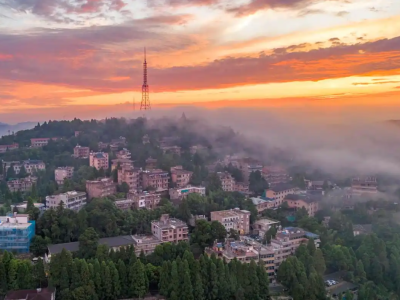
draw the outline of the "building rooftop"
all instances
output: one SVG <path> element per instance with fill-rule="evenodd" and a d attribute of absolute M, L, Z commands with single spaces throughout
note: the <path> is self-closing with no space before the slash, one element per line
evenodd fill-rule
<path fill-rule="evenodd" d="M 144 245 L 149 244 L 160 243 L 160 240 L 156 237 L 152 235 L 133 235 L 132 237 L 135 242 L 135 245 Z"/>
<path fill-rule="evenodd" d="M 270 191 L 271 190 L 275 192 L 281 192 L 293 189 L 296 187 L 291 184 L 285 183 L 281 183 L 277 184 L 272 187 L 270 187 Z"/>
<path fill-rule="evenodd" d="M 112 247 L 118 247 L 132 245 L 134 244 L 134 240 L 133 236 L 129 235 L 124 235 L 126 236 L 122 236 L 103 238 L 99 240 L 99 244 L 106 245 L 111 248 Z M 70 243 L 56 244 L 50 245 L 48 246 L 49 254 L 56 254 L 60 253 L 64 249 L 71 252 L 75 252 L 79 250 L 79 242 L 74 242 Z"/>
<path fill-rule="evenodd" d="M 367 234 L 372 233 L 372 224 L 354 224 L 353 227 L 353 231 L 359 231 L 360 233 Z"/>
<path fill-rule="evenodd" d="M 288 194 L 287 196 L 286 194 L 285 200 L 295 200 L 293 201 L 301 200 L 307 203 L 311 203 L 321 201 L 322 198 L 321 195 L 305 194 Z"/>
<path fill-rule="evenodd" d="M 157 220 L 150 222 L 153 224 L 161 228 L 162 229 L 174 228 L 179 227 L 187 227 L 187 224 L 183 221 L 178 219 L 172 218 L 171 218 L 167 215 L 162 215 L 160 219 L 161 220 Z"/>
<path fill-rule="evenodd" d="M 23 290 L 11 291 L 6 294 L 5 299 L 6 300 L 22 300 L 20 299 L 29 300 L 52 300 L 53 298 L 52 296 L 55 292 L 55 288 L 52 288 L 48 287 L 46 288 L 37 289 L 31 290 Z"/>
<path fill-rule="evenodd" d="M 254 223 L 258 224 L 265 225 L 280 223 L 279 221 L 273 219 L 264 218 L 262 219 L 258 220 Z"/>

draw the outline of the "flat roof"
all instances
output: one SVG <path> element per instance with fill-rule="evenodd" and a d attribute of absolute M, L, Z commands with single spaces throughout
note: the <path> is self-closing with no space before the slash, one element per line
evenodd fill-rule
<path fill-rule="evenodd" d="M 273 219 L 264 218 L 262 219 L 258 220 L 254 223 L 268 224 L 270 224 L 281 223 L 278 221 Z"/>
<path fill-rule="evenodd" d="M 288 190 L 293 189 L 296 187 L 291 184 L 285 183 L 280 183 L 278 184 L 277 184 L 272 187 L 270 187 L 270 191 L 271 190 L 275 192 L 280 192 Z"/>

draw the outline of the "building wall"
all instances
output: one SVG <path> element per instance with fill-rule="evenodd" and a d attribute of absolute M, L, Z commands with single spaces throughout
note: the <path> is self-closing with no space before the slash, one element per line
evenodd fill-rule
<path fill-rule="evenodd" d="M 3 222 L 6 222 L 7 217 L 1 217 L 0 228 L 0 250 L 4 251 L 20 253 L 29 253 L 30 245 L 31 241 L 35 234 L 35 221 L 29 221 L 29 217 L 21 218 L 18 221 L 19 224 L 15 224 L 15 227 L 11 224 L 6 225 L 2 225 Z M 9 217 L 9 220 L 12 222 L 18 218 L 13 217 Z M 23 226 L 23 224 L 27 224 L 27 226 Z"/>
<path fill-rule="evenodd" d="M 271 189 L 266 190 L 266 196 L 267 198 L 271 198 L 275 200 L 275 205 L 278 206 L 282 204 L 285 197 L 290 194 L 294 194 L 296 191 L 295 187 L 290 189 L 277 192 L 276 192 Z"/>
<path fill-rule="evenodd" d="M 182 224 L 182 221 L 175 219 L 170 219 L 168 215 L 162 215 L 159 221 L 154 221 L 151 223 L 152 231 L 153 235 L 161 241 L 164 242 L 173 242 L 175 243 L 181 241 L 188 241 L 188 227 L 186 224 Z M 173 225 L 177 223 L 175 222 L 179 222 L 179 226 Z"/>
<path fill-rule="evenodd" d="M 291 208 L 297 209 L 304 208 L 306 209 L 309 216 L 314 216 L 315 214 L 319 209 L 319 203 L 315 201 L 316 202 L 307 202 L 303 200 L 291 200 L 285 199 L 284 201 L 289 204 L 287 205 Z"/>
<path fill-rule="evenodd" d="M 108 196 L 112 195 L 116 193 L 116 185 L 111 178 L 104 178 L 99 180 L 93 181 L 86 181 L 86 192 L 87 190 L 89 200 L 93 198 L 99 198 Z"/>
<path fill-rule="evenodd" d="M 74 149 L 74 157 L 77 158 L 85 158 L 89 157 L 90 152 L 90 148 L 88 147 L 84 147 L 77 145 Z"/>
<path fill-rule="evenodd" d="M 146 188 L 151 187 L 159 191 L 163 191 L 168 190 L 169 181 L 169 177 L 168 172 L 161 171 L 157 170 L 152 170 L 154 171 L 145 171 L 141 173 L 142 177 L 143 190 L 144 189 L 148 189 Z"/>
<path fill-rule="evenodd" d="M 68 178 L 72 178 L 74 169 L 74 167 L 65 167 L 63 168 L 57 168 L 55 171 L 55 179 L 58 185 L 59 183 L 59 185 L 63 184 L 64 179 Z"/>
<path fill-rule="evenodd" d="M 69 193 L 58 194 L 60 195 L 47 196 L 46 199 L 46 208 L 57 208 L 60 204 L 62 201 L 65 208 L 73 210 L 78 211 L 87 203 L 87 200 L 86 193 L 80 192 L 67 192 Z"/>
<path fill-rule="evenodd" d="M 217 221 L 221 223 L 228 230 L 233 229 L 237 230 L 241 234 L 248 234 L 250 230 L 250 212 L 242 210 L 236 209 L 232 209 L 234 210 L 218 211 L 211 212 L 211 221 Z"/>
<path fill-rule="evenodd" d="M 129 190 L 134 192 L 138 192 L 140 188 L 140 179 L 141 169 L 136 169 L 134 168 L 130 165 L 123 165 L 118 171 L 118 184 L 123 184 L 121 183 L 125 182 L 129 185 Z"/>

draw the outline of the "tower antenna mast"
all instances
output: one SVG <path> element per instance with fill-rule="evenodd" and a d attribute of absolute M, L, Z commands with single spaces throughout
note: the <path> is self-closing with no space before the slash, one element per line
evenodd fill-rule
<path fill-rule="evenodd" d="M 143 77 L 142 94 L 142 98 L 140 108 L 140 110 L 150 110 L 151 108 L 149 96 L 149 89 L 147 77 L 147 63 L 146 52 L 146 48 L 144 48 L 144 54 L 143 73 Z"/>

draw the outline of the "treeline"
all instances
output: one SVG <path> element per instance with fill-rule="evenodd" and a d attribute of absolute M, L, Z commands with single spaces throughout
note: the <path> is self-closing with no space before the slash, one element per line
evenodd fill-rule
<path fill-rule="evenodd" d="M 260 299 L 268 299 L 269 292 L 268 285 L 268 276 L 263 266 L 259 266 L 253 261 L 249 264 L 243 264 L 235 260 L 227 263 L 215 257 L 201 256 L 199 260 L 195 260 L 192 253 L 183 246 L 173 246 L 166 244 L 157 249 L 155 254 L 148 257 L 141 254 L 138 259 L 132 246 L 122 251 L 115 251 L 99 246 L 95 256 L 86 259 L 74 258 L 72 254 L 64 250 L 60 254 L 53 256 L 50 265 L 49 284 L 57 288 L 57 299 L 67 300 L 71 299 L 109 299 L 142 298 L 150 293 L 162 295 L 171 300 L 197 300 Z M 154 265 L 148 261 L 157 256 L 162 265 Z M 169 247 L 171 251 L 163 251 L 162 247 Z"/>
<path fill-rule="evenodd" d="M 9 253 L 6 251 L 0 257 L 0 298 L 5 295 L 8 291 L 12 290 L 25 289 L 34 289 L 38 287 L 45 286 L 47 283 L 46 275 L 44 266 L 43 262 L 40 258 L 33 266 L 31 260 L 18 259 L 14 258 L 13 254 Z"/>

